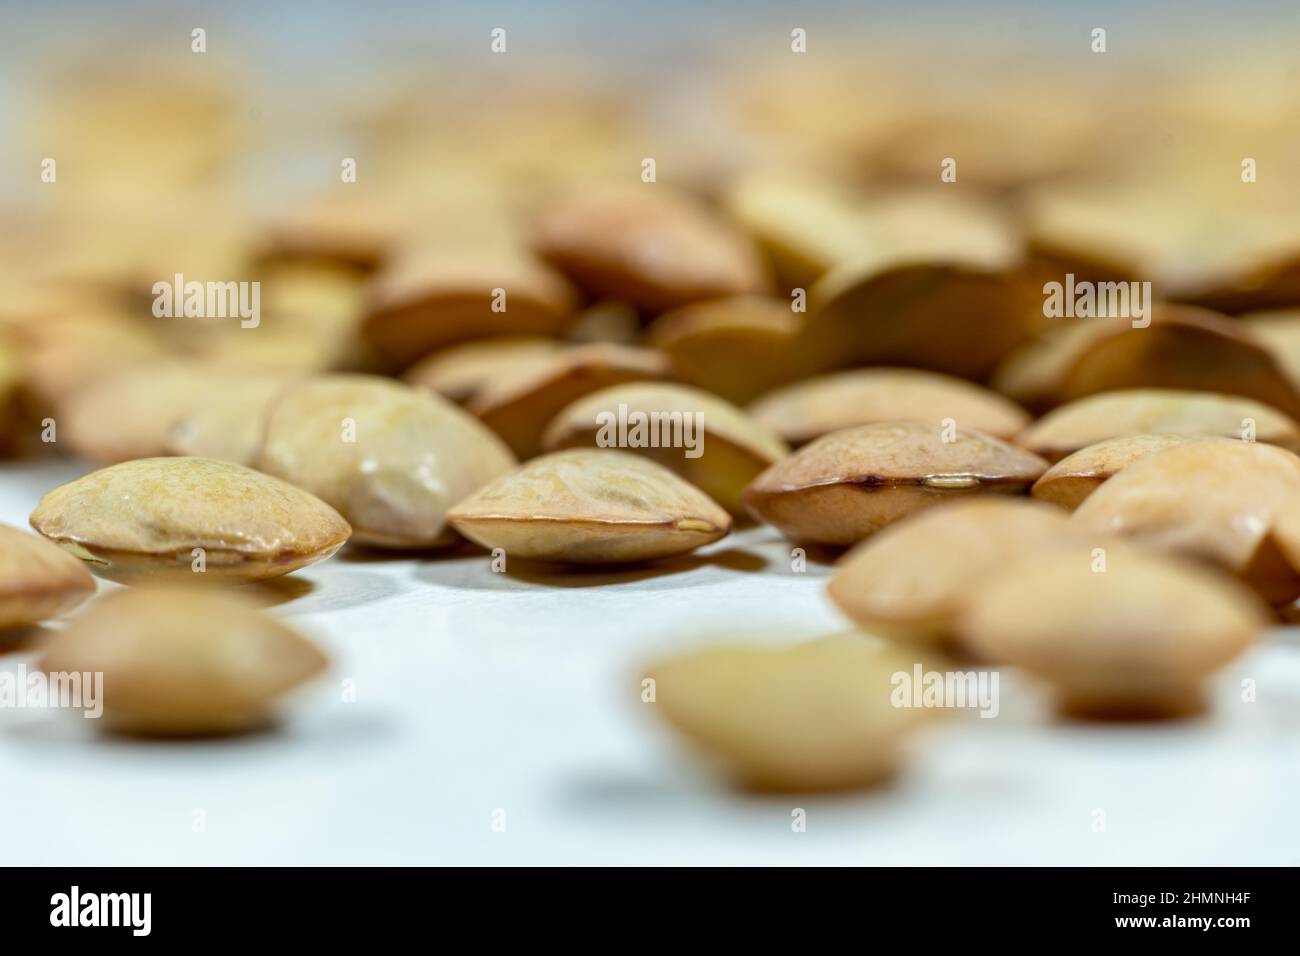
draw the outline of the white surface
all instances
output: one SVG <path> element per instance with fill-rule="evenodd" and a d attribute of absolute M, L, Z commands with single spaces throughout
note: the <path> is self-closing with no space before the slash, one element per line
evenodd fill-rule
<path fill-rule="evenodd" d="M 787 547 L 771 531 L 758 528 L 720 543 L 706 557 L 641 574 L 567 575 L 531 580 L 491 573 L 486 555 L 438 560 L 357 561 L 344 554 L 294 577 L 306 582 L 261 589 L 283 615 L 319 639 L 335 660 L 329 677 L 297 701 L 281 730 L 250 738 L 201 743 L 146 743 L 103 738 L 82 718 L 0 709 L 0 861 L 6 864 L 823 863 L 883 864 L 970 863 L 1127 864 L 1300 863 L 1300 829 L 1293 803 L 1300 788 L 1300 640 L 1282 631 L 1222 675 L 1218 704 L 1205 719 L 1163 726 L 1083 725 L 1053 721 L 1036 691 L 1003 676 L 1001 716 L 988 721 L 966 714 L 922 740 L 906 775 L 885 791 L 832 798 L 740 797 L 698 770 L 638 700 L 637 668 L 660 650 L 707 636 L 781 632 L 807 637 L 844 627 L 821 593 L 827 568 L 810 562 L 807 574 L 791 573 Z M 0 520 L 20 526 L 43 491 L 80 473 L 67 462 L 0 466 Z M 1236 689 L 1243 676 L 1257 681 L 1258 701 L 1245 704 Z M 32 657 L 9 647 L 0 666 L 12 670 Z M 807 832 L 792 832 L 791 811 L 807 810 Z M 355 680 L 357 702 L 342 702 L 342 680 Z M 505 810 L 505 833 L 492 830 L 497 809 Z M 1105 812 L 1105 832 L 1094 832 L 1095 809 Z M 196 810 L 206 815 L 206 831 L 193 829 Z"/>

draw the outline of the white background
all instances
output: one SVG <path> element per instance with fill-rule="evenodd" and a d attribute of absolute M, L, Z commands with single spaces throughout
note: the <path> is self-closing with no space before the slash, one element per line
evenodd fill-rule
<path fill-rule="evenodd" d="M 278 585 L 245 589 L 320 641 L 334 660 L 329 675 L 293 702 L 280 729 L 257 736 L 208 742 L 144 742 L 101 737 L 94 721 L 63 714 L 0 709 L 0 862 L 7 864 L 427 864 L 578 863 L 1109 864 L 1300 863 L 1296 799 L 1300 786 L 1300 639 L 1282 630 L 1219 677 L 1214 711 L 1197 721 L 1139 726 L 1069 723 L 1054 718 L 1038 690 L 1002 674 L 1000 717 L 982 720 L 968 712 L 940 724 L 918 745 L 903 777 L 883 790 L 830 798 L 740 796 L 695 763 L 639 700 L 638 668 L 663 650 L 716 637 L 810 637 L 846 626 L 822 594 L 827 567 L 811 562 L 806 574 L 791 573 L 787 547 L 768 529 L 753 529 L 714 545 L 707 556 L 636 573 L 511 576 L 491 573 L 486 554 L 447 559 L 369 560 L 345 552 Z M 81 472 L 68 462 L 7 464 L 0 471 L 0 519 L 20 527 L 43 491 Z M 15 670 L 33 656 L 13 637 L 0 640 L 0 668 Z M 1237 688 L 1243 676 L 1257 681 L 1258 701 L 1244 704 Z M 807 811 L 807 832 L 791 830 L 794 807 Z M 343 680 L 355 680 L 357 702 L 342 702 Z M 491 828 L 496 810 L 505 810 L 505 833 Z"/>

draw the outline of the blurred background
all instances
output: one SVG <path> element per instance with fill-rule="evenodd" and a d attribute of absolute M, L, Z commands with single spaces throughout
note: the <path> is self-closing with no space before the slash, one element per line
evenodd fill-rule
<path fill-rule="evenodd" d="M 823 3 L 346 3 L 4 4 L 0 48 L 0 298 L 6 391 L 22 387 L 37 411 L 61 405 L 69 388 L 48 366 L 81 383 L 103 367 L 163 354 L 302 370 L 379 367 L 394 373 L 456 337 L 433 337 L 395 355 L 371 353 L 384 331 L 363 325 L 380 289 L 397 285 L 397 307 L 411 301 L 402 265 L 483 252 L 498 273 L 535 255 L 531 226 L 548 203 L 571 194 L 639 183 L 644 158 L 654 158 L 660 191 L 696 201 L 759 244 L 780 297 L 847 263 L 877 273 L 885 260 L 952 261 L 1042 279 L 1036 268 L 1153 280 L 1156 294 L 1238 313 L 1297 305 L 1300 132 L 1300 79 L 1291 44 L 1299 14 L 1291 4 L 1099 3 L 1084 11 L 1030 3 Z M 227 336 L 230 326 L 148 321 L 151 284 L 179 273 L 201 280 L 259 279 L 266 283 L 261 336 Z M 929 366 L 984 380 L 1010 349 L 1042 330 L 1034 319 L 991 317 L 991 341 L 968 363 L 912 354 L 906 343 L 878 354 L 832 337 L 815 367 L 880 362 Z M 575 318 L 567 337 L 636 342 L 656 310 L 634 302 L 640 316 Z M 956 159 L 957 182 L 940 182 L 944 159 Z M 1243 158 L 1253 159 L 1258 180 L 1243 187 Z M 491 52 L 493 29 L 505 30 L 505 53 Z M 204 29 L 206 53 L 192 52 L 194 28 Z M 792 52 L 793 30 L 805 31 L 806 53 Z M 344 161 L 355 160 L 355 183 L 341 181 Z M 1094 29 L 1105 29 L 1105 53 L 1094 52 Z M 579 307 L 602 298 L 583 287 Z"/>
<path fill-rule="evenodd" d="M 840 265 L 896 255 L 1019 269 L 1040 265 L 1155 281 L 1157 294 L 1239 313 L 1299 304 L 1296 168 L 1300 168 L 1300 77 L 1290 44 L 1299 15 L 1291 4 L 1099 3 L 1083 11 L 1029 3 L 890 4 L 812 3 L 310 3 L 5 4 L 0 42 L 0 313 L 19 366 L 49 343 L 27 320 L 77 317 L 103 357 L 115 348 L 134 358 L 156 351 L 303 369 L 375 366 L 373 335 L 358 335 L 377 277 L 428 248 L 530 256 L 530 225 L 547 203 L 573 193 L 638 183 L 645 157 L 655 159 L 658 186 L 706 205 L 761 245 L 781 296 Z M 263 279 L 267 328 L 254 342 L 191 323 L 135 328 L 153 282 L 180 272 L 199 280 Z M 828 364 L 922 364 L 984 380 L 1007 351 L 1039 329 L 1022 321 L 969 367 L 902 354 L 849 354 Z M 636 340 L 624 324 L 591 320 L 574 337 Z M 36 371 L 32 391 L 55 406 L 66 388 Z M 409 352 L 377 359 L 393 373 L 420 356 Z M 940 183 L 943 159 L 956 159 L 957 183 Z M 1243 158 L 1254 160 L 1258 180 L 1243 189 Z M 505 29 L 506 52 L 492 53 L 492 29 Z M 792 53 L 793 29 L 806 31 L 806 53 Z M 205 29 L 206 53 L 192 52 L 194 28 Z M 341 182 L 341 163 L 356 162 L 356 183 Z M 42 181 L 45 159 L 56 161 L 57 182 Z M 1105 30 L 1105 53 L 1094 52 L 1096 28 Z"/>

